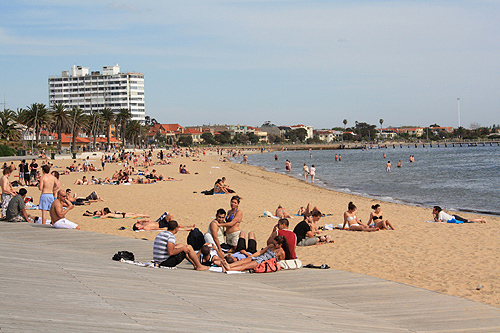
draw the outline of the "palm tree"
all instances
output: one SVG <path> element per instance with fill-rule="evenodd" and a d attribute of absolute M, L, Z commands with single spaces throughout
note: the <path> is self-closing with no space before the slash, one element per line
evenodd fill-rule
<path fill-rule="evenodd" d="M 120 126 L 120 133 L 122 141 L 122 146 L 125 147 L 126 130 L 127 124 L 131 119 L 132 117 L 131 111 L 128 109 L 120 109 L 117 115 L 116 116 L 116 122 L 121 125 Z"/>
<path fill-rule="evenodd" d="M 0 114 L 0 136 L 2 139 L 6 139 L 11 141 L 20 139 L 20 131 L 16 128 L 14 119 L 16 114 L 10 109 L 4 109 Z"/>
<path fill-rule="evenodd" d="M 62 136 L 63 132 L 66 133 L 71 129 L 72 121 L 69 115 L 66 105 L 61 103 L 57 103 L 52 105 L 52 109 L 51 116 L 52 114 L 53 125 L 58 135 L 58 149 L 60 150 L 62 146 Z"/>
<path fill-rule="evenodd" d="M 36 144 L 38 147 L 39 139 L 40 129 L 48 124 L 50 120 L 50 115 L 45 105 L 41 103 L 34 103 L 22 112 L 22 116 L 21 123 L 26 126 L 34 129 Z"/>
<path fill-rule="evenodd" d="M 72 141 L 71 150 L 72 152 L 76 152 L 75 145 L 77 133 L 82 130 L 86 130 L 86 129 L 88 125 L 88 118 L 81 108 L 74 107 L 73 108 L 69 113 L 69 115 L 72 120 L 72 127 L 71 125 Z"/>
<path fill-rule="evenodd" d="M 103 120 L 106 130 L 107 143 L 109 146 L 110 142 L 110 138 L 111 132 L 110 128 L 113 123 L 114 125 L 115 119 L 115 115 L 113 111 L 109 108 L 104 108 L 101 112 L 101 116 Z"/>
<path fill-rule="evenodd" d="M 141 132 L 141 126 L 140 122 L 136 120 L 131 120 L 128 124 L 126 131 L 126 138 L 130 140 L 131 140 L 132 144 L 136 146 L 136 139 L 140 136 Z"/>

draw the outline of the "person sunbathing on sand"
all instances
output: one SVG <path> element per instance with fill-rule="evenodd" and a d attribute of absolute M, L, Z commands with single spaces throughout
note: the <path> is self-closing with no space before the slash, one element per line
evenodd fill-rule
<path fill-rule="evenodd" d="M 256 267 L 259 264 L 263 262 L 274 258 L 278 261 L 283 260 L 287 260 L 291 259 L 290 253 L 288 248 L 288 244 L 284 236 L 276 236 L 273 241 L 273 243 L 259 251 L 258 251 L 251 256 L 241 260 L 239 260 L 229 265 L 227 262 L 222 261 L 223 272 L 230 271 L 242 271 L 252 269 Z"/>
<path fill-rule="evenodd" d="M 169 213 L 166 217 L 158 222 L 156 221 L 144 220 L 140 220 L 133 224 L 132 229 L 133 230 L 135 231 L 140 230 L 148 231 L 157 230 L 165 230 L 168 226 L 168 222 L 172 220 L 173 220 L 173 216 Z M 191 225 L 183 226 L 179 225 L 180 231 L 190 231 L 194 229 L 195 228 L 195 224 Z"/>
<path fill-rule="evenodd" d="M 89 183 L 86 177 L 87 176 L 83 176 L 83 178 L 81 179 L 77 179 L 74 183 L 74 184 L 79 185 L 88 185 Z"/>
<path fill-rule="evenodd" d="M 377 204 L 370 207 L 375 211 L 371 212 L 368 224 L 370 228 L 376 227 L 380 228 L 382 230 L 395 230 L 393 226 L 390 222 L 389 220 L 383 220 L 382 212 L 379 204 Z M 373 219 L 373 223 L 371 223 L 372 221 Z"/>
<path fill-rule="evenodd" d="M 319 208 L 316 206 L 314 206 L 311 210 L 311 203 L 308 203 L 306 207 L 300 207 L 297 215 L 304 215 L 306 213 L 313 213 L 315 211 L 319 211 Z"/>
<path fill-rule="evenodd" d="M 276 216 L 280 218 L 291 218 L 291 217 L 287 211 L 281 205 L 280 204 L 276 210 L 275 215 Z"/>
<path fill-rule="evenodd" d="M 344 212 L 344 222 L 342 228 L 343 229 L 344 229 L 346 224 L 350 225 L 349 226 L 349 230 L 358 231 L 367 231 L 369 232 L 373 231 L 377 231 L 381 230 L 377 227 L 371 228 L 368 226 L 362 223 L 357 217 L 355 212 L 356 210 L 356 206 L 351 202 L 349 202 L 348 207 L 348 211 Z"/>
<path fill-rule="evenodd" d="M 92 212 L 87 211 L 82 215 L 87 216 L 92 216 L 102 218 L 149 218 L 150 216 L 146 214 L 133 213 L 114 211 L 116 212 L 111 212 L 109 208 L 107 207 L 106 207 L 101 210 L 96 211 Z"/>
<path fill-rule="evenodd" d="M 454 220 L 459 221 L 466 223 L 471 223 L 475 222 L 482 223 L 486 223 L 486 219 L 482 218 L 471 219 L 469 220 L 461 217 L 457 215 L 452 215 L 448 214 L 443 211 L 442 210 L 440 206 L 434 206 L 432 213 L 434 218 L 434 221 L 439 222 L 447 222 L 454 219 Z"/>

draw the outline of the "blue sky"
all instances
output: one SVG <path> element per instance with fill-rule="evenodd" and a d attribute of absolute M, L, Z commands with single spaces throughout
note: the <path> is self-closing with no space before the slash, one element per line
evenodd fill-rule
<path fill-rule="evenodd" d="M 0 97 L 10 109 L 27 106 L 34 102 L 48 103 L 47 77 L 70 69 L 74 64 L 96 70 L 118 63 L 123 72 L 137 71 L 144 74 L 147 115 L 163 123 L 178 123 L 184 126 L 219 123 L 259 125 L 268 120 L 279 125 L 307 124 L 319 129 L 340 126 L 345 118 L 351 126 L 356 121 L 378 124 L 380 118 L 384 119 L 384 126 L 416 125 L 425 126 L 435 123 L 445 126 L 458 126 L 457 98 L 460 97 L 461 125 L 468 128 L 473 123 L 485 126 L 500 124 L 500 0 L 458 1 L 235 1 L 112 1 L 10 1 L 0 0 Z"/>

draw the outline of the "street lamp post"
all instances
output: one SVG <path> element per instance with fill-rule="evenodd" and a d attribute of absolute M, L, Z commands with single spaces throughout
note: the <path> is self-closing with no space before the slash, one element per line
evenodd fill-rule
<path fill-rule="evenodd" d="M 457 98 L 457 106 L 458 112 L 457 110 L 458 114 L 458 125 L 459 129 L 461 127 L 460 114 L 460 98 Z"/>

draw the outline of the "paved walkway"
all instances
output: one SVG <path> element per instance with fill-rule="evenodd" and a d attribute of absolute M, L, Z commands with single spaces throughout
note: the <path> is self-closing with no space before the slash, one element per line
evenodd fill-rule
<path fill-rule="evenodd" d="M 230 275 L 208 272 L 196 272 L 185 263 L 175 270 L 146 268 L 113 261 L 111 256 L 122 249 L 134 252 L 137 261 L 151 260 L 152 243 L 147 241 L 75 230 L 58 230 L 40 225 L 0 222 L 0 332 L 25 331 L 163 331 L 294 332 L 314 331 L 323 332 L 483 332 L 500 331 L 500 308 L 363 275 L 334 270 L 305 269 L 267 274 L 248 274 Z"/>

